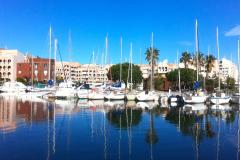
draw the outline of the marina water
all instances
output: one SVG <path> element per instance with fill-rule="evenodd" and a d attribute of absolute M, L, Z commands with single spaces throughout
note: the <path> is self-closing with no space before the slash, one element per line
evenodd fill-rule
<path fill-rule="evenodd" d="M 21 98 L 9 95 L 0 96 L 0 149 L 1 159 L 9 160 L 16 159 L 54 159 L 58 160 L 63 159 L 227 159 L 239 159 L 240 139 L 240 114 L 238 106 L 231 105 L 220 106 L 190 105 L 182 107 L 176 107 L 162 106 L 155 103 L 151 103 L 139 102 L 141 103 L 119 101 L 107 102 L 102 101 L 68 100 L 61 100 L 47 101 L 40 99 L 30 99 L 22 97 Z M 147 107 L 153 109 L 144 109 Z"/>

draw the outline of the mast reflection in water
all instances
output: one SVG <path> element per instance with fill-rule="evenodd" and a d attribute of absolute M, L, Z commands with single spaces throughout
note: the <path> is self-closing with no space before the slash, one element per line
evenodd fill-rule
<path fill-rule="evenodd" d="M 57 100 L 49 102 L 41 99 L 25 99 L 12 96 L 0 96 L 0 151 L 1 159 L 103 159 L 239 159 L 240 125 L 240 113 L 237 106 L 216 106 L 194 105 L 188 105 L 181 107 L 170 107 L 166 106 L 162 107 L 154 103 L 140 103 L 119 101 L 111 102 L 78 100 L 80 101 L 71 101 Z"/>

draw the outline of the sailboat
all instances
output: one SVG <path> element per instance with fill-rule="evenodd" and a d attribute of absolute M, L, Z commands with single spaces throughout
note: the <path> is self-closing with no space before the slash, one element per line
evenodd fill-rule
<path fill-rule="evenodd" d="M 133 91 L 133 80 L 132 82 L 133 69 L 132 54 L 132 44 L 131 42 L 130 49 L 130 55 L 129 66 L 129 70 L 127 71 L 130 71 L 130 82 L 128 82 L 128 86 L 130 90 L 131 91 L 127 93 L 126 96 L 127 100 L 130 101 L 134 101 L 136 99 L 136 95 L 137 95 L 135 91 Z"/>
<path fill-rule="evenodd" d="M 163 97 L 166 99 L 167 98 L 168 104 L 171 106 L 182 106 L 184 104 L 184 100 L 182 96 L 180 95 L 182 95 L 181 90 L 181 78 L 179 64 L 178 52 L 177 52 L 178 68 L 178 83 L 179 91 L 179 95 L 174 95 L 170 92 L 172 91 L 170 89 L 169 92 L 167 96 L 167 97 Z M 164 101 L 162 102 L 166 101 L 165 99 Z"/>
<path fill-rule="evenodd" d="M 124 100 L 125 98 L 125 93 L 123 91 L 125 88 L 125 83 L 120 80 L 120 81 L 113 84 L 109 87 L 110 92 L 109 92 L 104 95 L 104 99 L 112 101 L 110 100 Z M 106 55 L 107 53 L 108 45 L 108 41 L 106 37 Z M 122 37 L 121 39 L 121 47 L 122 45 Z"/>
<path fill-rule="evenodd" d="M 218 81 L 218 89 L 217 93 L 214 93 L 210 98 L 210 102 L 213 104 L 219 105 L 222 104 L 228 104 L 230 102 L 231 98 L 230 96 L 226 96 L 224 92 L 221 92 L 220 79 L 220 66 L 219 49 L 218 34 L 218 29 L 217 27 L 216 36 L 217 40 L 217 44 L 218 60 L 219 73 L 218 78 L 219 76 Z"/>
<path fill-rule="evenodd" d="M 240 51 L 239 44 L 240 46 L 239 41 L 238 39 L 238 93 L 235 93 L 231 98 L 231 102 L 233 103 L 240 104 Z"/>
<path fill-rule="evenodd" d="M 159 97 L 156 93 L 157 92 L 153 91 L 153 75 L 154 71 L 153 64 L 153 56 L 154 52 L 153 43 L 153 34 L 152 32 L 151 47 L 151 89 L 152 90 L 148 91 L 147 90 L 140 93 L 136 96 L 136 99 L 139 101 L 158 101 Z"/>
<path fill-rule="evenodd" d="M 198 69 L 199 65 L 198 59 L 199 53 L 199 49 L 198 32 L 198 23 L 196 19 L 195 30 L 196 37 L 195 35 L 196 49 L 197 65 L 196 70 L 197 68 L 197 78 L 196 85 L 197 83 L 196 92 L 194 93 L 184 93 L 184 99 L 185 103 L 194 104 L 201 103 L 205 103 L 207 98 L 207 97 L 204 92 L 203 92 L 199 90 L 198 89 L 199 84 L 198 79 L 199 81 L 198 77 L 199 67 Z"/>

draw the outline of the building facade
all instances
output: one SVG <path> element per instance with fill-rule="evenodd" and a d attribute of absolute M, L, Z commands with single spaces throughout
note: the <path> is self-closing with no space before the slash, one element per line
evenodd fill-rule
<path fill-rule="evenodd" d="M 24 62 L 24 55 L 17 50 L 14 50 L 0 49 L 0 76 L 1 80 L 8 81 L 15 81 L 16 79 L 16 71 L 17 63 Z"/>
<path fill-rule="evenodd" d="M 61 77 L 63 79 L 75 81 L 79 81 L 80 77 L 79 73 L 80 67 L 81 66 L 80 63 L 76 62 L 56 62 L 56 75 L 57 77 Z"/>
<path fill-rule="evenodd" d="M 94 64 L 85 64 L 81 65 L 80 63 L 76 62 L 56 62 L 56 76 L 66 80 L 77 81 L 82 82 L 95 83 L 93 82 L 99 83 L 106 82 L 108 81 L 107 74 L 110 67 L 110 65 L 103 65 L 105 66 Z"/>
<path fill-rule="evenodd" d="M 50 79 L 54 80 L 55 78 L 55 60 L 53 59 L 49 60 L 49 59 L 37 57 L 35 58 L 28 56 L 26 56 L 23 63 L 18 63 L 17 66 L 16 71 L 17 69 L 17 78 L 21 78 L 32 81 L 32 80 L 40 82 L 46 82 Z"/>

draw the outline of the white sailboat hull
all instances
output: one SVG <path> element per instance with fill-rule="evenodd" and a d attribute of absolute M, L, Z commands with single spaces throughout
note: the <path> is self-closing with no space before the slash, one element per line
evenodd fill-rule
<path fill-rule="evenodd" d="M 210 100 L 211 103 L 214 104 L 228 104 L 230 102 L 231 98 L 229 97 L 211 97 Z"/>
<path fill-rule="evenodd" d="M 185 96 L 184 98 L 184 102 L 190 104 L 194 104 L 205 103 L 206 101 L 207 96 L 193 96 L 186 98 Z"/>
<path fill-rule="evenodd" d="M 111 92 L 110 94 L 104 96 L 105 99 L 110 100 L 124 100 L 125 98 L 125 94 L 121 93 L 116 93 L 116 94 Z"/>
<path fill-rule="evenodd" d="M 147 92 L 143 91 L 145 92 L 142 92 L 136 96 L 136 99 L 139 101 L 157 101 L 159 97 L 158 96 L 156 93 L 151 91 Z"/>

